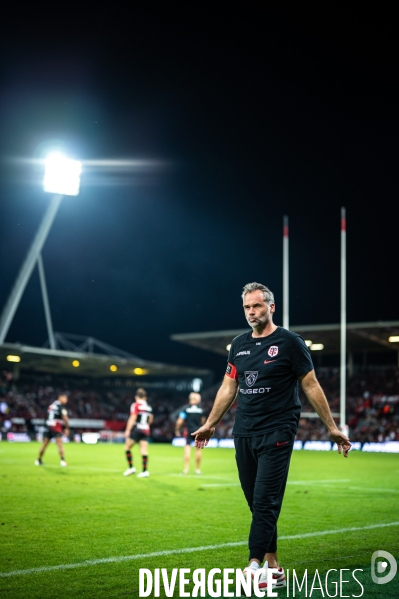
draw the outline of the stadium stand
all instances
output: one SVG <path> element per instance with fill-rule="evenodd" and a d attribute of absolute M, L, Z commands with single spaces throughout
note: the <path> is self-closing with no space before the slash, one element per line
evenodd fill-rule
<path fill-rule="evenodd" d="M 399 441 L 399 369 L 391 367 L 370 367 L 349 377 L 347 383 L 347 419 L 350 429 L 351 440 L 363 443 L 368 442 Z M 0 428 L 2 433 L 13 432 L 26 432 L 34 438 L 46 413 L 47 408 L 59 390 L 54 386 L 31 382 L 13 381 L 11 372 L 3 371 L 0 376 Z M 102 440 L 121 440 L 130 405 L 134 396 L 134 390 L 85 389 L 77 387 L 76 380 L 70 380 L 68 411 L 71 419 L 78 419 L 86 425 L 72 431 L 79 433 L 90 429 L 89 422 L 102 420 L 108 425 L 101 432 Z M 149 403 L 153 407 L 155 417 L 151 435 L 154 442 L 169 442 L 173 439 L 176 413 L 187 401 L 187 394 L 181 391 L 149 391 Z M 339 372 L 338 368 L 324 367 L 317 370 L 317 375 L 328 398 L 333 413 L 339 411 Z M 301 417 L 297 439 L 304 440 L 328 440 L 327 431 L 318 418 Z M 231 436 L 236 407 L 234 404 L 216 430 L 216 438 L 227 438 Z M 206 413 L 210 411 L 219 383 L 202 392 L 202 404 Z M 301 393 L 303 413 L 308 414 L 313 411 Z"/>

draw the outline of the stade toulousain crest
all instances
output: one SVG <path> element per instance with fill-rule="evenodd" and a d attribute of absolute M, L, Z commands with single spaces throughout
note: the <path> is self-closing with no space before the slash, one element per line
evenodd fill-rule
<path fill-rule="evenodd" d="M 271 357 L 273 357 L 277 355 L 278 353 L 278 346 L 271 346 L 268 351 L 268 355 Z"/>
<path fill-rule="evenodd" d="M 254 385 L 258 377 L 258 371 L 245 371 L 245 379 L 248 386 L 251 387 Z"/>

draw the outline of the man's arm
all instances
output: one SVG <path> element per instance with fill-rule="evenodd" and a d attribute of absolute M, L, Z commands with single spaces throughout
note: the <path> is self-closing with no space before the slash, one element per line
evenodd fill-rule
<path fill-rule="evenodd" d="M 312 406 L 319 416 L 323 423 L 326 427 L 331 438 L 337 444 L 339 453 L 343 452 L 344 457 L 347 457 L 351 446 L 349 439 L 338 429 L 333 418 L 325 395 L 315 375 L 314 369 L 309 372 L 300 378 L 301 384 L 307 398 Z"/>
<path fill-rule="evenodd" d="M 137 418 L 137 415 L 135 414 L 131 414 L 127 422 L 127 423 L 125 431 L 125 437 L 129 437 L 131 431 L 136 422 Z"/>
<path fill-rule="evenodd" d="M 225 375 L 222 385 L 217 393 L 213 407 L 204 425 L 192 434 L 195 438 L 195 443 L 196 447 L 202 448 L 206 446 L 210 438 L 213 434 L 216 426 L 231 406 L 236 398 L 238 386 L 238 381 Z"/>
<path fill-rule="evenodd" d="M 64 434 L 67 438 L 69 435 L 69 420 L 67 414 L 63 414 L 62 417 L 64 424 Z"/>
<path fill-rule="evenodd" d="M 184 423 L 184 418 L 179 417 L 176 422 L 175 428 L 175 432 L 176 436 L 181 436 L 181 429 Z"/>

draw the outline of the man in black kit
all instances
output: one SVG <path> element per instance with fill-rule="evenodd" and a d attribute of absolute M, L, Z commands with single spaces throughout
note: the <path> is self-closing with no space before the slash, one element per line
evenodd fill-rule
<path fill-rule="evenodd" d="M 180 412 L 176 424 L 175 430 L 176 436 L 181 436 L 181 429 L 184 425 L 186 437 L 186 445 L 184 449 L 184 463 L 183 474 L 187 475 L 189 471 L 190 458 L 191 452 L 192 433 L 198 429 L 205 421 L 203 410 L 199 405 L 201 401 L 201 394 L 192 391 L 189 396 L 189 401 L 190 405 Z M 197 447 L 196 450 L 196 465 L 195 474 L 201 474 L 200 468 L 201 460 L 201 449 Z"/>
<path fill-rule="evenodd" d="M 283 568 L 279 567 L 277 553 L 277 524 L 287 480 L 290 460 L 299 420 L 301 405 L 298 394 L 298 379 L 310 403 L 326 427 L 333 442 L 337 443 L 338 451 L 346 457 L 351 446 L 349 439 L 338 429 L 332 417 L 325 395 L 316 378 L 309 350 L 301 336 L 273 324 L 275 306 L 273 293 L 266 287 L 258 283 L 249 283 L 243 289 L 242 297 L 245 316 L 252 330 L 235 338 L 231 345 L 225 377 L 216 397 L 212 410 L 205 424 L 194 433 L 196 446 L 201 448 L 206 446 L 217 425 L 237 397 L 238 403 L 233 431 L 240 482 L 252 514 L 252 520 L 249 537 L 249 565 L 243 570 L 253 577 L 259 577 L 259 588 L 265 589 L 267 585 L 267 568 L 275 568 L 273 575 L 273 586 L 282 587 L 287 585 Z M 263 568 L 257 572 L 264 560 Z"/>
<path fill-rule="evenodd" d="M 68 397 L 66 393 L 60 393 L 56 401 L 53 402 L 48 408 L 48 412 L 45 429 L 43 433 L 43 443 L 40 449 L 38 458 L 35 462 L 35 466 L 43 466 L 42 458 L 46 449 L 52 438 L 55 439 L 60 457 L 60 465 L 66 468 L 67 464 L 65 457 L 62 440 L 62 435 L 69 436 L 69 423 L 67 409 L 65 407 L 68 401 Z"/>

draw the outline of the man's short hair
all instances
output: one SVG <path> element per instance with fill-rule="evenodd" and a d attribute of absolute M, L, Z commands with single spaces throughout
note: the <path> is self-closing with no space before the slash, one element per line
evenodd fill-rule
<path fill-rule="evenodd" d="M 274 303 L 274 295 L 271 290 L 267 287 L 263 285 L 256 282 L 252 282 L 245 285 L 243 289 L 242 296 L 243 301 L 245 296 L 245 295 L 254 291 L 259 290 L 263 292 L 265 301 L 269 304 Z"/>
<path fill-rule="evenodd" d="M 147 396 L 146 390 L 142 388 L 138 388 L 135 393 L 136 396 L 142 398 Z"/>

